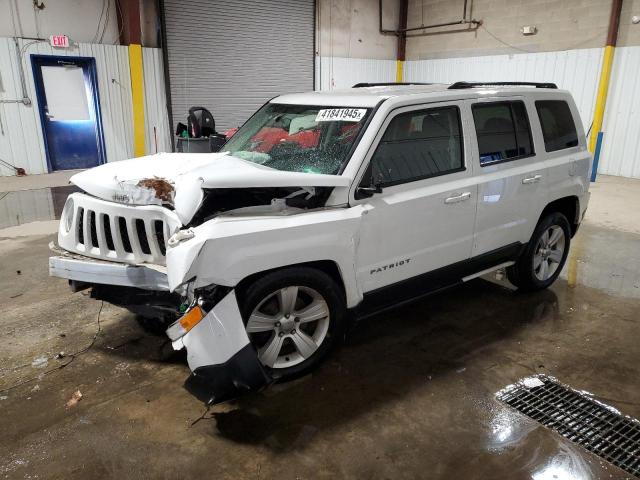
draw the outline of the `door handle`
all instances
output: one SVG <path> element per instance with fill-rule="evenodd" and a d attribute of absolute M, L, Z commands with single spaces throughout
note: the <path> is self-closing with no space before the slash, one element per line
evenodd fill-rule
<path fill-rule="evenodd" d="M 535 175 L 530 177 L 527 177 L 522 180 L 522 184 L 531 184 L 540 182 L 542 175 L 538 174 Z"/>
<path fill-rule="evenodd" d="M 460 202 L 468 200 L 471 196 L 471 192 L 465 192 L 460 194 L 449 197 L 447 197 L 444 201 L 445 204 L 451 204 Z"/>

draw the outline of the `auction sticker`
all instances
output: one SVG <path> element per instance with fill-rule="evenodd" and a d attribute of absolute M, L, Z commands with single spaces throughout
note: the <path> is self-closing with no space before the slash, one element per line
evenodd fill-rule
<path fill-rule="evenodd" d="M 334 109 L 320 109 L 315 120 L 316 122 L 329 121 L 340 121 L 359 122 L 363 118 L 366 113 L 366 109 L 348 108 L 338 108 Z"/>

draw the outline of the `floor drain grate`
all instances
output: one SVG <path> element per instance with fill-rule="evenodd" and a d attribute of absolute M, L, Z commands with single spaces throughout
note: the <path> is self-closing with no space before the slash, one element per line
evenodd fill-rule
<path fill-rule="evenodd" d="M 523 380 L 500 391 L 495 395 L 498 399 L 547 427 L 552 429 L 609 462 L 636 476 L 640 476 L 640 421 L 623 415 L 612 407 L 603 404 L 591 398 L 585 393 L 576 391 L 560 383 L 554 378 L 542 375 L 538 375 Z"/>

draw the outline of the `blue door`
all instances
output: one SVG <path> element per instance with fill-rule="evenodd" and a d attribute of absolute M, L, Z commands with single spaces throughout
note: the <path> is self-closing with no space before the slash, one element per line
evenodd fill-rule
<path fill-rule="evenodd" d="M 104 147 L 96 74 L 95 59 L 86 57 L 31 55 L 39 111 L 43 133 L 49 171 L 85 168 L 96 166 L 105 162 Z"/>

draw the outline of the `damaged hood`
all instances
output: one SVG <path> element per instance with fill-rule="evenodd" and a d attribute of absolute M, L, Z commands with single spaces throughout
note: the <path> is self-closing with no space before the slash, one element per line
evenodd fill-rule
<path fill-rule="evenodd" d="M 227 153 L 160 153 L 133 159 L 108 163 L 74 175 L 70 178 L 71 182 L 90 194 L 103 199 L 131 205 L 155 205 L 169 204 L 173 206 L 177 215 L 183 224 L 188 223 L 199 208 L 203 198 L 203 188 L 305 187 L 337 187 L 348 188 L 351 179 L 338 175 L 334 175 L 281 171 L 232 156 Z"/>

